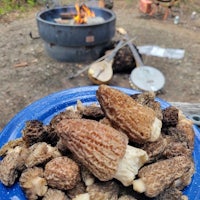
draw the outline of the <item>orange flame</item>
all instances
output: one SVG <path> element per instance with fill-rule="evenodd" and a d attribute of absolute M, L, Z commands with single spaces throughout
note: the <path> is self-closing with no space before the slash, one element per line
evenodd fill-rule
<path fill-rule="evenodd" d="M 88 8 L 85 4 L 82 4 L 80 7 L 79 4 L 75 4 L 75 6 L 77 14 L 74 18 L 75 23 L 79 24 L 83 24 L 87 23 L 87 18 L 90 17 L 95 17 L 95 13 Z"/>

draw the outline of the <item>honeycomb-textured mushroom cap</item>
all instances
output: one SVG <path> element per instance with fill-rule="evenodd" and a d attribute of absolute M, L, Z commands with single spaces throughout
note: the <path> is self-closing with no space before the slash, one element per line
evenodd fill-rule
<path fill-rule="evenodd" d="M 149 161 L 149 163 L 157 160 L 162 157 L 163 153 L 167 146 L 168 145 L 167 140 L 168 139 L 164 138 L 161 136 L 157 141 L 153 142 L 148 142 L 144 144 L 141 148 L 145 151 L 146 151 L 149 157 L 148 163 Z"/>
<path fill-rule="evenodd" d="M 133 181 L 133 189 L 138 192 L 145 192 L 145 194 L 149 197 L 154 197 L 166 189 L 171 185 L 172 185 L 174 181 L 180 178 L 193 167 L 193 163 L 189 157 L 185 156 L 178 156 L 176 157 L 175 157 L 164 160 L 159 161 L 143 167 L 139 170 L 138 177 L 141 177 L 140 178 Z"/>
<path fill-rule="evenodd" d="M 53 159 L 46 164 L 45 168 L 44 175 L 47 181 L 48 185 L 52 187 L 53 188 L 64 190 L 66 190 L 74 188 L 78 181 L 80 181 L 80 171 L 79 167 L 74 161 L 67 157 L 63 156 L 62 157 L 58 157 Z"/>
<path fill-rule="evenodd" d="M 113 128 L 109 126 L 105 125 L 93 120 L 83 119 L 70 119 L 68 120 L 63 120 L 57 125 L 57 130 L 62 141 L 71 151 L 72 153 L 76 155 L 80 162 L 85 166 L 98 178 L 103 181 L 109 180 L 113 178 L 117 170 L 119 162 L 123 157 L 125 153 L 128 140 L 126 136 Z"/>
<path fill-rule="evenodd" d="M 193 122 L 190 120 L 186 118 L 184 119 L 179 120 L 177 125 L 176 128 L 181 131 L 182 131 L 182 132 L 187 139 L 189 148 L 192 150 L 194 149 L 194 140 L 195 134 L 193 128 Z"/>
<path fill-rule="evenodd" d="M 102 181 L 107 181 L 115 178 L 122 182 L 122 184 L 126 186 L 131 185 L 134 178 L 137 173 L 139 168 L 148 160 L 148 156 L 144 150 L 127 145 L 128 140 L 126 135 L 118 131 L 110 126 L 103 124 L 93 120 L 80 119 L 72 119 L 70 120 L 62 120 L 58 125 L 57 129 L 59 134 L 62 141 L 71 151 L 84 166 L 89 169 L 92 174 Z"/>
<path fill-rule="evenodd" d="M 119 190 L 119 186 L 116 182 L 112 181 L 107 181 L 109 182 L 103 182 L 95 183 L 87 187 L 87 190 L 90 196 L 90 200 L 98 200 L 107 199 L 118 200 Z"/>
<path fill-rule="evenodd" d="M 64 192 L 60 190 L 49 188 L 42 200 L 70 200 Z"/>
<path fill-rule="evenodd" d="M 19 171 L 23 170 L 25 166 L 25 160 L 28 154 L 28 152 L 27 148 L 18 146 L 15 147 L 15 148 L 4 157 L 2 161 L 0 161 L 0 179 L 3 184 L 7 186 L 9 186 L 13 185 L 15 181 L 19 174 Z"/>
<path fill-rule="evenodd" d="M 78 119 L 82 118 L 82 116 L 81 112 L 77 111 L 74 111 L 76 110 L 71 108 L 66 110 L 62 112 L 61 112 L 53 117 L 50 122 L 50 126 L 53 128 L 56 128 L 57 125 L 61 120 L 66 119 Z"/>
<path fill-rule="evenodd" d="M 166 140 L 167 140 L 167 144 L 168 144 L 165 149 L 163 153 L 163 156 L 167 158 L 179 156 L 181 155 L 190 156 L 192 155 L 192 153 L 191 149 L 189 149 L 186 143 L 183 143 L 172 140 L 174 139 L 170 137 L 167 137 Z"/>
<path fill-rule="evenodd" d="M 188 200 L 185 198 L 188 198 L 184 195 L 183 195 L 182 191 L 181 191 L 174 187 L 169 187 L 171 188 L 168 188 L 162 192 L 157 196 L 156 195 L 155 200 L 171 200 L 169 199 L 178 200 Z"/>
<path fill-rule="evenodd" d="M 168 127 L 173 126 L 175 127 L 177 125 L 178 121 L 178 117 L 179 111 L 176 107 L 172 106 L 168 107 L 162 111 L 163 117 L 162 121 L 163 125 L 163 127 Z"/>
<path fill-rule="evenodd" d="M 162 122 L 156 117 L 156 113 L 151 108 L 142 105 L 126 94 L 114 88 L 110 87 L 106 85 L 100 85 L 97 91 L 96 95 L 101 107 L 104 112 L 106 116 L 111 122 L 114 127 L 122 131 L 128 136 L 131 141 L 139 143 L 144 143 L 148 141 L 155 141 L 159 138 L 161 131 Z"/>
<path fill-rule="evenodd" d="M 43 126 L 43 123 L 41 121 L 37 120 L 29 120 L 28 122 L 27 120 L 25 127 L 22 131 L 23 139 L 26 143 L 27 146 L 30 146 L 38 142 L 44 141 L 44 140 L 46 136 L 46 132 Z"/>
<path fill-rule="evenodd" d="M 131 95 L 131 97 L 137 101 L 137 102 L 141 104 L 149 107 L 153 109 L 155 112 L 158 119 L 162 120 L 163 116 L 162 115 L 162 111 L 160 103 L 157 101 L 155 101 L 156 94 L 154 93 L 156 92 L 150 91 L 144 91 L 146 92 Z"/>

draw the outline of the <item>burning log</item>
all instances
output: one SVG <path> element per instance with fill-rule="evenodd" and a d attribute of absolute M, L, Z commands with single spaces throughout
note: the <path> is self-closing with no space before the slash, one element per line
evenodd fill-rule
<path fill-rule="evenodd" d="M 95 13 L 91 10 L 84 4 L 83 3 L 80 7 L 77 3 L 75 6 L 77 13 L 77 14 L 74 18 L 76 24 L 83 24 L 87 23 L 87 19 L 88 17 L 92 18 L 90 17 L 95 17 Z"/>
<path fill-rule="evenodd" d="M 62 24 L 71 24 L 69 25 L 78 24 L 87 24 L 91 25 L 92 24 L 96 24 L 103 23 L 105 21 L 104 18 L 95 15 L 95 12 L 94 12 L 88 7 L 84 4 L 80 5 L 78 4 L 75 5 L 76 12 L 65 12 L 60 14 L 60 18 L 53 19 L 55 20 L 55 22 Z"/>
<path fill-rule="evenodd" d="M 76 15 L 76 13 L 73 13 L 69 12 L 71 13 L 65 12 L 61 13 L 60 14 L 61 19 L 73 19 Z"/>

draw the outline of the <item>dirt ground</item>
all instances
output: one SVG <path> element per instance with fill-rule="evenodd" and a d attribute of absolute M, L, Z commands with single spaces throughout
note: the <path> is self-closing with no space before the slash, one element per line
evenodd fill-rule
<path fill-rule="evenodd" d="M 57 91 L 74 87 L 88 85 L 92 85 L 85 72 L 80 76 L 71 80 L 67 79 L 69 75 L 84 67 L 84 63 L 62 63 L 54 60 L 46 55 L 43 45 L 43 41 L 39 39 L 32 40 L 28 34 L 32 32 L 33 36 L 38 36 L 37 26 L 35 16 L 38 11 L 45 8 L 41 7 L 26 13 L 13 13 L 0 19 L 0 70 L 1 74 L 0 79 L 1 86 L 0 103 L 0 131 L 14 115 L 26 106 L 43 97 Z M 163 22 L 162 18 L 162 13 L 153 17 L 146 16 L 139 11 L 138 6 L 138 0 L 126 1 L 115 0 L 113 10 L 116 14 L 117 18 L 116 26 L 120 26 L 126 29 L 131 37 L 136 37 L 134 44 L 138 46 L 147 45 L 157 45 L 164 48 L 176 48 L 185 50 L 185 54 L 183 59 L 170 59 L 143 55 L 144 63 L 147 65 L 153 66 L 162 71 L 166 78 L 166 82 L 162 91 L 158 93 L 158 96 L 170 102 L 200 102 L 200 34 L 200 4 L 199 0 L 193 0 L 181 4 L 180 8 L 173 9 L 173 15 Z M 115 74 L 110 84 L 130 88 L 129 79 L 129 74 Z M 174 15 L 180 15 L 180 22 L 176 25 L 173 23 Z M 196 10 L 195 18 L 191 20 L 191 13 Z M 26 63 L 25 67 L 17 67 L 16 64 Z"/>

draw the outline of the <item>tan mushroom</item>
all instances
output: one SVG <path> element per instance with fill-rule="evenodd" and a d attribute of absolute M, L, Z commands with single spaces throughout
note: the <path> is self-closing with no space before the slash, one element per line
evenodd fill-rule
<path fill-rule="evenodd" d="M 25 160 L 28 154 L 28 152 L 27 148 L 18 146 L 17 146 L 8 153 L 7 154 L 0 163 L 0 179 L 3 184 L 7 186 L 9 186 L 13 185 L 15 181 L 19 174 L 19 171 L 23 170 L 25 166 Z"/>
<path fill-rule="evenodd" d="M 190 158 L 185 156 L 179 156 L 160 161 L 157 162 L 143 167 L 139 171 L 138 175 L 139 179 L 133 181 L 133 189 L 138 192 L 142 193 L 145 192 L 146 196 L 151 197 L 155 197 L 171 185 L 176 180 L 183 176 L 192 166 L 192 162 Z"/>
<path fill-rule="evenodd" d="M 143 105 L 147 106 L 153 109 L 155 112 L 158 119 L 162 120 L 163 117 L 162 112 L 161 106 L 159 102 L 155 100 L 156 96 L 155 92 L 151 91 L 145 91 L 145 92 L 134 94 L 130 96 L 134 99 L 139 103 Z"/>
<path fill-rule="evenodd" d="M 55 189 L 49 188 L 42 200 L 69 200 L 69 199 L 65 193 L 63 191 Z"/>
<path fill-rule="evenodd" d="M 17 138 L 17 139 L 9 141 L 9 142 L 2 146 L 2 148 L 0 150 L 0 156 L 2 157 L 6 156 L 7 152 L 8 154 L 10 150 L 11 152 L 15 147 L 19 146 L 23 146 L 21 147 L 25 146 L 25 143 L 23 139 L 21 138 Z"/>
<path fill-rule="evenodd" d="M 26 166 L 28 167 L 32 167 L 37 165 L 42 164 L 48 161 L 53 158 L 60 156 L 61 156 L 61 154 L 56 147 L 53 147 L 44 142 L 39 142 L 29 147 L 29 155 L 26 160 L 25 163 Z"/>
<path fill-rule="evenodd" d="M 188 197 L 185 195 L 183 195 L 182 191 L 179 190 L 175 187 L 170 187 L 168 188 L 162 192 L 157 196 L 156 196 L 155 200 L 171 200 L 169 199 L 178 200 L 188 200 Z"/>
<path fill-rule="evenodd" d="M 188 145 L 191 150 L 193 150 L 194 146 L 194 138 L 195 136 L 193 128 L 193 122 L 185 117 L 178 121 L 178 123 L 176 127 L 179 130 L 181 130 L 187 139 L 188 141 Z"/>
<path fill-rule="evenodd" d="M 93 120 L 79 119 L 71 119 L 67 120 L 63 120 L 57 125 L 57 130 L 62 142 L 68 147 L 73 154 L 75 154 L 79 161 L 91 171 L 99 180 L 103 181 L 107 181 L 115 178 L 122 182 L 126 186 L 131 185 L 133 180 L 139 169 L 148 159 L 146 152 L 141 149 L 133 147 L 128 145 L 128 140 L 125 134 L 122 133 L 111 127 Z"/>
<path fill-rule="evenodd" d="M 79 167 L 74 161 L 67 157 L 63 156 L 62 157 L 58 157 L 53 159 L 46 164 L 44 174 L 49 186 L 50 186 L 53 188 L 64 190 L 72 189 L 76 185 L 79 180 L 80 182 L 80 172 Z"/>
<path fill-rule="evenodd" d="M 87 187 L 87 190 L 90 196 L 90 200 L 106 200 L 110 199 L 114 200 L 118 200 L 119 190 L 119 186 L 116 182 L 112 181 L 107 181 L 109 182 L 103 182 L 95 183 Z"/>
<path fill-rule="evenodd" d="M 48 189 L 46 180 L 44 177 L 43 169 L 41 168 L 36 167 L 32 168 L 29 168 L 24 171 L 21 175 L 20 179 L 19 180 L 20 185 L 24 191 L 26 196 L 29 200 L 34 200 L 39 198 L 37 197 L 40 197 L 44 196 Z"/>
<path fill-rule="evenodd" d="M 104 116 L 104 114 L 101 108 L 96 104 L 92 104 L 87 106 L 83 105 L 83 104 L 79 99 L 77 102 L 77 109 L 83 116 L 83 118 L 92 119 L 98 120 L 103 118 Z"/>
<path fill-rule="evenodd" d="M 158 160 L 159 158 L 163 156 L 163 152 L 164 152 L 168 144 L 167 139 L 162 137 L 161 135 L 158 140 L 154 142 L 148 142 L 144 144 L 141 148 L 145 151 L 146 151 L 149 157 L 148 163 Z"/>
<path fill-rule="evenodd" d="M 126 133 L 130 140 L 134 142 L 140 143 L 144 143 L 148 141 L 155 141 L 159 138 L 161 131 L 162 122 L 157 118 L 154 110 L 146 106 L 144 106 L 137 102 L 132 98 L 126 94 L 114 88 L 110 87 L 106 85 L 100 85 L 97 91 L 97 97 L 103 111 L 106 116 L 111 122 L 113 126 L 125 133 Z"/>

